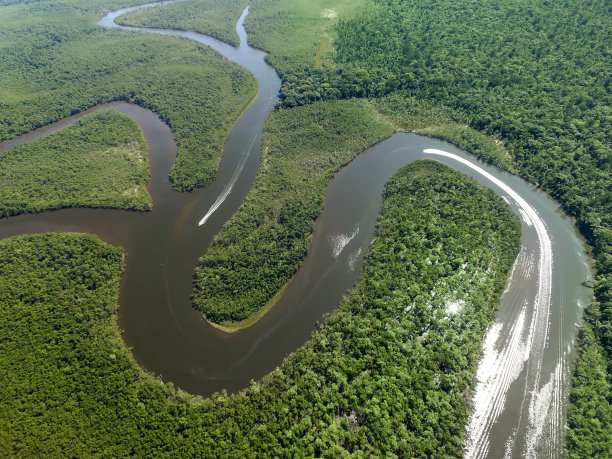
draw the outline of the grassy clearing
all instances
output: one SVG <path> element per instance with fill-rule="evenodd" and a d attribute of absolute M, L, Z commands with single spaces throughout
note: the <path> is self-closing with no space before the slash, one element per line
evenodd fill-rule
<path fill-rule="evenodd" d="M 396 93 L 375 100 L 374 103 L 377 109 L 381 114 L 389 119 L 400 129 L 417 132 L 432 137 L 447 140 L 484 161 L 511 172 L 516 172 L 516 167 L 512 157 L 505 147 L 502 141 L 476 130 L 468 125 L 462 123 L 456 113 L 446 107 Z"/>
<path fill-rule="evenodd" d="M 369 2 L 365 0 L 353 1 L 343 0 L 339 1 L 325 0 L 261 0 L 254 3 L 252 10 L 245 22 L 245 26 L 249 35 L 249 42 L 255 46 L 270 52 L 269 61 L 278 71 L 281 75 L 285 75 L 300 67 L 312 67 L 315 63 L 315 56 L 319 55 L 322 63 L 331 63 L 331 60 L 323 59 L 324 53 L 318 54 L 322 44 L 326 42 L 328 47 L 332 45 L 334 37 L 334 27 L 340 19 L 351 16 Z"/>

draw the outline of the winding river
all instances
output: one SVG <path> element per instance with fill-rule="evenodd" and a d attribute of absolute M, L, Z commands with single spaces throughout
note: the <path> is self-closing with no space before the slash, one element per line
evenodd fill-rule
<path fill-rule="evenodd" d="M 267 115 L 276 102 L 280 83 L 275 71 L 264 62 L 265 53 L 247 46 L 243 23 L 248 7 L 236 23 L 241 45 L 236 48 L 199 33 L 168 30 L 122 27 L 114 24 L 115 17 L 135 9 L 160 5 L 150 4 L 111 12 L 98 22 L 103 26 L 186 37 L 209 46 L 253 73 L 260 85 L 257 99 L 236 123 L 230 135 L 216 181 L 203 190 L 183 194 L 172 191 L 166 177 L 177 153 L 173 133 L 154 113 L 137 106 L 118 102 L 92 108 L 88 112 L 112 107 L 135 118 L 143 130 L 149 148 L 152 178 L 149 187 L 155 210 L 145 213 L 100 209 L 67 209 L 0 220 L 0 239 L 19 234 L 52 231 L 93 232 L 106 241 L 123 246 L 127 259 L 120 295 L 120 323 L 124 339 L 141 365 L 189 392 L 207 395 L 224 388 L 235 392 L 277 367 L 285 356 L 302 345 L 325 313 L 331 312 L 355 282 L 372 238 L 386 180 L 401 166 L 418 158 L 438 159 L 497 191 L 522 218 L 522 246 L 495 320 L 488 333 L 478 371 L 478 383 L 472 398 L 475 407 L 467 429 L 466 457 L 540 456 L 555 457 L 562 455 L 565 417 L 576 326 L 592 292 L 580 284 L 592 275 L 584 245 L 572 223 L 546 195 L 523 180 L 482 163 L 449 144 L 410 133 L 398 133 L 365 152 L 335 176 L 326 193 L 324 210 L 317 223 L 308 257 L 274 308 L 252 327 L 229 335 L 209 325 L 190 304 L 193 270 L 215 235 L 245 199 L 257 172 L 261 148 L 261 135 Z M 0 145 L 1 151 L 73 123 L 82 113 Z"/>

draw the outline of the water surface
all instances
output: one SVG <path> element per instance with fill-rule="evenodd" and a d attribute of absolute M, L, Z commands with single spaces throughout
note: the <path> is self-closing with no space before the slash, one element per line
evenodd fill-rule
<path fill-rule="evenodd" d="M 205 189 L 183 194 L 172 191 L 166 177 L 176 154 L 176 141 L 168 128 L 153 112 L 125 103 L 112 103 L 95 109 L 113 107 L 133 117 L 141 125 L 149 148 L 152 179 L 149 186 L 155 209 L 148 213 L 95 209 L 68 209 L 4 219 L 0 222 L 0 237 L 46 231 L 74 231 L 95 233 L 108 242 L 125 247 L 126 266 L 121 285 L 119 321 L 125 341 L 141 365 L 187 391 L 207 395 L 224 388 L 235 392 L 277 367 L 285 356 L 303 344 L 324 314 L 332 311 L 356 280 L 374 233 L 374 226 L 381 207 L 383 185 L 398 168 L 416 159 L 435 158 L 472 177 L 504 196 L 522 219 L 522 248 L 487 341 L 488 347 L 478 375 L 484 381 L 474 396 L 476 413 L 470 424 L 467 455 L 475 457 L 514 455 L 560 456 L 562 450 L 564 417 L 569 387 L 569 373 L 574 351 L 574 339 L 582 308 L 590 298 L 590 291 L 580 284 L 591 275 L 585 248 L 571 221 L 560 212 L 558 205 L 536 188 L 518 178 L 481 163 L 447 143 L 409 133 L 398 133 L 357 157 L 332 180 L 326 193 L 324 210 L 317 223 L 309 255 L 274 308 L 252 327 L 229 335 L 209 325 L 191 305 L 193 269 L 215 235 L 243 201 L 256 175 L 261 151 L 261 135 L 266 116 L 276 102 L 280 83 L 275 71 L 264 62 L 264 53 L 247 46 L 243 24 L 246 9 L 236 26 L 242 43 L 237 49 L 204 35 L 191 32 L 118 27 L 113 19 L 140 6 L 112 12 L 99 21 L 104 26 L 186 37 L 210 46 L 254 73 L 260 86 L 257 101 L 240 117 L 231 133 L 216 181 Z M 480 172 L 453 157 L 424 153 L 429 149 L 443 150 L 475 164 L 511 189 L 531 206 L 544 226 L 551 245 L 551 291 L 546 310 L 534 307 L 542 302 L 538 264 L 543 255 L 542 240 L 529 216 L 520 210 L 514 198 Z M 47 133 L 76 119 L 71 118 L 16 140 L 20 142 Z M 478 412 L 480 399 L 490 401 Z M 4 150 L 15 142 L 0 144 Z"/>

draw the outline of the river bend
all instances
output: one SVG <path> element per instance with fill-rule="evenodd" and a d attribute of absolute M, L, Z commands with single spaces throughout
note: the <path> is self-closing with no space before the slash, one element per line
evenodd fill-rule
<path fill-rule="evenodd" d="M 207 395 L 224 388 L 235 391 L 247 386 L 250 380 L 261 378 L 304 342 L 325 313 L 331 312 L 356 281 L 373 235 L 385 183 L 398 168 L 418 158 L 437 159 L 489 186 L 505 199 L 522 220 L 522 245 L 496 318 L 487 335 L 478 372 L 478 384 L 472 397 L 474 409 L 467 431 L 466 457 L 500 457 L 505 456 L 556 457 L 562 455 L 570 373 L 576 328 L 591 292 L 580 284 L 592 274 L 583 243 L 571 222 L 545 194 L 517 177 L 480 162 L 447 143 L 409 133 L 398 133 L 360 155 L 334 177 L 326 192 L 324 210 L 317 223 L 308 256 L 275 307 L 252 327 L 229 335 L 209 325 L 190 303 L 193 270 L 215 235 L 245 199 L 257 172 L 261 149 L 261 137 L 266 117 L 276 102 L 280 84 L 277 73 L 264 62 L 265 53 L 247 46 L 243 23 L 248 7 L 236 23 L 241 45 L 236 48 L 200 33 L 169 30 L 124 27 L 114 24 L 114 18 L 135 9 L 160 5 L 153 3 L 111 12 L 98 22 L 107 27 L 191 38 L 208 46 L 252 72 L 259 83 L 258 97 L 233 126 L 216 181 L 204 189 L 190 193 L 174 193 L 166 177 L 177 153 L 173 134 L 157 115 L 141 107 L 119 102 L 92 108 L 88 112 L 112 107 L 133 117 L 142 128 L 149 148 L 152 179 L 149 186 L 155 209 L 147 213 L 102 209 L 66 209 L 0 220 L 0 239 L 19 234 L 52 231 L 94 232 L 104 240 L 124 247 L 127 263 L 121 285 L 119 323 L 125 341 L 141 365 L 187 391 Z M 64 127 L 79 118 L 84 112 L 0 145 L 0 151 Z"/>

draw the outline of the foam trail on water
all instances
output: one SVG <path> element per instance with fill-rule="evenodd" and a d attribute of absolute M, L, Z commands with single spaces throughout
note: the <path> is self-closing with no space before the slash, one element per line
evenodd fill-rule
<path fill-rule="evenodd" d="M 349 255 L 348 262 L 348 266 L 350 271 L 354 271 L 356 262 L 362 251 L 361 247 L 354 252 Z"/>
<path fill-rule="evenodd" d="M 524 307 L 517 320 L 513 325 L 510 333 L 504 342 L 499 343 L 503 324 L 498 322 L 493 324 L 486 336 L 483 348 L 483 356 L 479 364 L 477 372 L 477 384 L 473 399 L 474 409 L 467 429 L 468 439 L 465 457 L 482 457 L 486 455 L 489 447 L 488 435 L 493 423 L 505 405 L 507 389 L 519 376 L 529 352 L 528 341 L 523 338 L 526 323 L 526 307 Z"/>
<path fill-rule="evenodd" d="M 236 180 L 231 180 L 226 186 L 222 192 L 217 198 L 206 214 L 199 220 L 198 226 L 203 226 L 210 217 L 221 205 L 225 200 L 232 190 Z"/>
<path fill-rule="evenodd" d="M 245 166 L 247 160 L 251 151 L 256 138 L 253 137 L 248 147 L 243 154 L 233 174 L 223 190 L 212 205 L 206 214 L 199 220 L 198 226 L 203 226 L 210 217 L 222 204 L 231 192 Z"/>
<path fill-rule="evenodd" d="M 552 287 L 552 244 L 547 228 L 535 209 L 510 187 L 478 166 L 457 155 L 437 149 L 425 149 L 424 153 L 447 157 L 462 163 L 486 178 L 504 191 L 516 204 L 525 223 L 536 231 L 539 248 L 537 259 L 527 263 L 527 272 L 535 268 L 533 275 L 537 276 L 537 291 L 534 298 L 527 298 L 525 306 L 514 323 L 506 325 L 511 327 L 508 339 L 503 343 L 495 343 L 500 336 L 502 324 L 494 324 L 485 340 L 484 355 L 479 364 L 477 377 L 478 381 L 474 395 L 474 407 L 467 430 L 468 438 L 465 453 L 466 457 L 485 457 L 489 450 L 489 434 L 493 425 L 504 408 L 507 390 L 526 367 L 525 400 L 529 400 L 529 420 L 526 456 L 533 456 L 544 427 L 543 423 L 549 420 L 547 430 L 555 430 L 554 436 L 559 426 L 551 425 L 560 418 L 561 403 L 551 403 L 550 409 L 555 413 L 544 414 L 548 408 L 542 400 L 550 400 L 549 393 L 557 391 L 553 377 L 545 387 L 540 388 L 543 355 L 548 337 Z M 523 330 L 527 324 L 526 309 L 527 305 L 532 312 L 527 336 L 523 337 Z M 519 256 L 528 257 L 523 247 Z M 495 344 L 501 345 L 499 349 L 495 349 Z"/>
<path fill-rule="evenodd" d="M 529 217 L 523 209 L 519 208 L 519 211 L 524 222 L 529 226 L 533 226 L 533 224 L 530 218 Z"/>
<path fill-rule="evenodd" d="M 554 457 L 554 453 L 558 442 L 557 435 L 557 424 L 559 424 L 561 411 L 559 406 L 562 393 L 563 363 L 563 358 L 557 365 L 555 371 L 552 372 L 548 381 L 540 390 L 535 391 L 532 397 L 529 408 L 529 425 L 527 433 L 527 448 L 525 453 L 525 457 Z M 539 444 L 543 444 L 538 450 L 536 449 Z"/>

